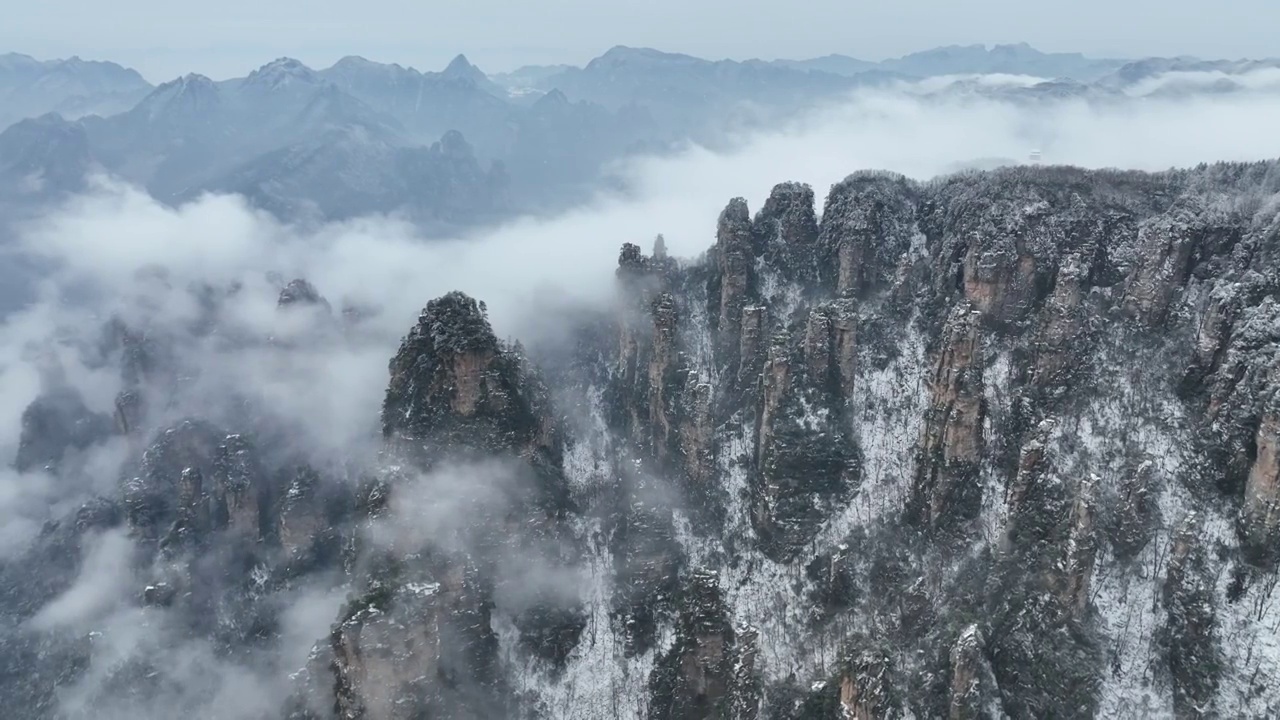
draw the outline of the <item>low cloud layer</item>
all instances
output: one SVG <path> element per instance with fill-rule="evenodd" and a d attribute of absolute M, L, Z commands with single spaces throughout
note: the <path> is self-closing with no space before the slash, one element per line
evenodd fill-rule
<path fill-rule="evenodd" d="M 202 309 L 191 287 L 240 288 L 225 300 L 225 333 L 181 348 L 183 365 L 191 371 L 184 397 L 170 412 L 175 418 L 213 407 L 231 391 L 254 397 L 295 430 L 300 449 L 337 460 L 376 449 L 378 415 L 391 354 L 426 302 L 454 288 L 486 301 L 498 335 L 531 340 L 554 323 L 551 307 L 608 304 L 620 243 L 648 244 L 662 232 L 672 253 L 689 257 L 712 244 L 717 215 L 730 197 L 743 196 L 757 209 L 775 183 L 794 179 L 812 184 L 821 197 L 832 183 L 861 168 L 889 169 L 922 179 L 993 159 L 1019 161 L 1041 148 L 1045 162 L 1155 170 L 1215 160 L 1251 160 L 1280 156 L 1280 96 L 1256 92 L 1181 101 L 1150 99 L 1121 108 L 1101 109 L 1073 102 L 1027 107 L 987 100 L 928 101 L 902 94 L 869 93 L 795 121 L 785 130 L 744 138 L 739 151 L 722 155 L 695 147 L 675 157 L 639 159 L 620 169 L 630 192 L 609 196 L 553 219 L 522 219 L 467 240 L 425 241 L 410 226 L 384 218 L 370 218 L 303 231 L 282 224 L 235 197 L 210 196 L 176 209 L 160 205 L 138 189 L 100 179 L 89 193 L 23 228 L 20 250 L 53 266 L 33 306 L 0 320 L 0 453 L 6 466 L 17 453 L 24 409 L 39 393 L 52 363 L 94 412 L 110 413 L 120 379 L 89 361 L 85 346 L 113 316 L 163 336 L 200 321 Z M 171 642 L 161 614 L 137 609 L 119 581 L 131 543 L 119 533 L 101 537 L 73 586 L 36 615 L 35 628 L 53 630 L 90 625 L 107 631 L 93 667 L 163 646 L 175 689 L 198 675 L 200 696 L 174 704 L 184 708 L 236 702 L 223 717 L 244 717 L 280 690 L 247 668 L 217 657 L 200 642 Z M 0 469 L 0 540 L 9 554 L 21 548 L 48 521 L 90 496 L 112 491 L 127 451 L 109 443 L 80 458 L 78 480 Z M 327 632 L 339 599 L 331 587 L 295 597 L 278 657 L 264 664 L 275 671 L 300 662 L 312 641 Z M 333 331 L 326 312 L 281 313 L 276 304 L 281 283 L 295 277 L 307 277 L 339 314 L 346 307 L 368 316 L 354 331 Z M 64 696 L 71 710 L 92 708 L 101 691 L 94 670 Z M 133 708 L 121 706 L 120 717 L 163 717 Z M 985 83 L 1026 85 L 1025 78 L 995 78 Z M 237 337 L 272 339 L 239 343 Z"/>
<path fill-rule="evenodd" d="M 712 245 L 716 216 L 731 196 L 745 196 L 756 209 L 778 181 L 810 182 L 821 197 L 829 186 L 859 168 L 889 169 L 923 179 L 975 164 L 1024 161 L 1033 149 L 1042 149 L 1044 162 L 1157 170 L 1215 160 L 1249 160 L 1280 156 L 1280 94 L 1252 93 L 1178 101 L 1150 99 L 1121 107 L 1094 108 L 1079 101 L 1029 107 L 981 99 L 929 101 L 901 93 L 872 92 L 796 120 L 783 130 L 744 138 L 738 151 L 724 155 L 694 147 L 674 157 L 636 159 L 619 170 L 629 189 L 552 219 L 520 219 L 475 238 L 426 242 L 407 224 L 384 218 L 366 218 L 305 232 L 282 224 L 234 196 L 208 196 L 176 209 L 159 204 L 138 189 L 99 179 L 92 191 L 23 228 L 20 250 L 57 268 L 40 286 L 40 301 L 0 323 L 0 453 L 11 460 L 17 448 L 22 411 L 40 390 L 40 359 L 53 351 L 91 409 L 109 413 L 118 383 L 108 370 L 90 369 L 77 360 L 75 347 L 56 337 L 89 338 L 113 315 L 166 328 L 193 322 L 201 311 L 188 288 L 203 283 L 222 289 L 238 283 L 243 290 L 227 304 L 230 320 L 248 334 L 306 337 L 313 325 L 282 318 L 275 308 L 281 279 L 307 277 L 338 311 L 345 306 L 376 311 L 356 337 L 306 345 L 200 346 L 190 361 L 202 369 L 204 397 L 215 397 L 232 384 L 248 389 L 302 426 L 315 446 L 341 449 L 372 433 L 385 384 L 387 362 L 426 301 L 456 288 L 485 301 L 499 336 L 525 338 L 555 324 L 547 309 L 565 304 L 597 306 L 611 297 L 612 271 L 621 242 L 648 243 L 662 232 L 672 253 L 692 257 Z M 36 479 L 6 481 L 0 495 L 0 513 L 16 519 L 45 502 L 45 485 Z"/>

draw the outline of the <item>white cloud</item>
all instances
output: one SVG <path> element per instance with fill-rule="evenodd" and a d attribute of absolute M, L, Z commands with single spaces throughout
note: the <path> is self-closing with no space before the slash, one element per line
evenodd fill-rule
<path fill-rule="evenodd" d="M 716 217 L 730 197 L 742 195 L 757 209 L 777 181 L 811 182 L 821 199 L 830 185 L 857 169 L 882 167 L 925 179 L 968 160 L 1025 157 L 1032 148 L 1043 148 L 1046 162 L 1158 169 L 1220 159 L 1256 159 L 1280 156 L 1280 98 L 1268 95 L 1136 103 L 1126 108 L 1098 109 L 1077 102 L 1031 109 L 981 100 L 929 103 L 899 94 L 870 93 L 796 121 L 783 131 L 751 137 L 728 156 L 694 148 L 676 157 L 635 160 L 625 168 L 633 194 L 610 197 L 552 219 L 522 219 L 466 240 L 426 241 L 402 222 L 372 217 L 306 231 L 282 225 L 233 197 L 206 197 L 178 209 L 163 207 L 138 190 L 101 181 L 89 193 L 24 229 L 24 248 L 57 264 L 37 305 L 0 321 L 0 449 L 8 462 L 17 446 L 22 411 L 39 390 L 39 373 L 30 352 L 61 332 L 86 340 L 115 312 L 162 335 L 198 318 L 200 307 L 185 290 L 194 282 L 242 289 L 226 303 L 224 333 L 185 347 L 180 355 L 190 371 L 166 418 L 218 408 L 233 390 L 255 396 L 299 430 L 301 441 L 318 454 L 346 458 L 376 447 L 376 424 L 391 355 L 427 300 L 460 288 L 487 303 L 498 334 L 525 337 L 546 325 L 547 304 L 530 302 L 538 294 L 597 308 L 609 302 L 618 247 L 624 242 L 647 244 L 661 231 L 673 253 L 687 256 L 702 252 L 713 242 Z M 110 664 L 160 648 L 169 679 L 194 686 L 229 718 L 246 717 L 280 695 L 279 677 L 217 658 L 207 644 L 166 635 L 163 612 L 138 610 L 125 603 L 129 541 L 117 532 L 97 541 L 76 584 L 41 612 L 37 627 L 102 626 L 108 640 L 95 650 L 93 670 L 64 700 L 105 717 L 127 716 L 136 709 L 93 704 Z M 114 485 L 125 450 L 117 444 L 86 464 L 91 482 L 68 489 L 43 476 L 0 472 L 0 542 L 13 548 L 40 527 L 40 510 Z M 268 271 L 309 279 L 337 310 L 347 303 L 376 306 L 380 311 L 355 333 L 315 333 L 315 315 L 280 315 Z M 442 491 L 452 477 L 444 472 L 398 498 L 393 516 L 414 520 L 382 528 L 399 542 L 421 542 L 421 532 L 448 532 L 466 508 Z M 333 619 L 336 596 L 325 588 L 297 598 L 285 616 L 285 641 L 267 666 L 275 671 L 298 660 Z M 70 384 L 82 391 L 93 410 L 108 410 L 120 382 L 108 371 L 89 367 L 71 342 L 56 344 Z M 500 498 L 508 478 L 500 468 L 468 468 L 463 479 Z M 139 279 L 139 270 L 164 267 L 165 281 Z"/>
<path fill-rule="evenodd" d="M 82 571 L 71 587 L 43 608 L 32 620 L 32 626 L 40 631 L 72 626 L 81 629 L 92 629 L 94 624 L 116 609 L 129 590 L 131 574 L 130 561 L 134 546 L 122 528 L 97 534 L 85 535 L 81 551 L 84 557 Z"/>
<path fill-rule="evenodd" d="M 1230 73 L 1218 70 L 1212 71 L 1176 71 L 1159 74 L 1145 79 L 1126 89 L 1127 94 L 1139 97 L 1147 96 L 1168 89 L 1175 89 L 1188 92 L 1201 91 L 1223 84 L 1228 84 L 1242 90 L 1258 92 L 1274 92 L 1280 89 L 1280 68 L 1272 67 L 1265 67 L 1241 73 Z"/>

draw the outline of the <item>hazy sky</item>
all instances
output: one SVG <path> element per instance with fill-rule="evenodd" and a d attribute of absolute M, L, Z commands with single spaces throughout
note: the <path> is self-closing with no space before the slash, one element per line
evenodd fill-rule
<path fill-rule="evenodd" d="M 240 75 L 274 57 L 288 55 L 321 66 L 349 53 L 434 70 L 462 51 L 485 70 L 500 71 L 525 63 L 582 62 L 617 44 L 650 46 L 712 57 L 797 57 L 842 53 L 876 60 L 938 45 L 1027 41 L 1045 50 L 1076 50 L 1093 55 L 1127 56 L 1192 54 L 1220 57 L 1280 56 L 1274 29 L 1280 25 L 1280 2 L 1273 0 L 968 0 L 811 0 L 796 2 L 737 0 L 539 0 L 532 2 L 517 0 L 225 0 L 195 3 L 178 0 L 44 0 L 7 3 L 0 29 L 0 51 L 13 50 L 45 58 L 72 55 L 112 59 L 136 67 L 155 82 L 193 70 L 216 77 Z"/>

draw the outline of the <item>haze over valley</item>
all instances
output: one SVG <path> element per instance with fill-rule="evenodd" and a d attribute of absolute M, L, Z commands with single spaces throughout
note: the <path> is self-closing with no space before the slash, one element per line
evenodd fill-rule
<path fill-rule="evenodd" d="M 1040 718 L 1266 718 L 1280 713 L 1280 619 L 1275 597 L 1280 551 L 1280 60 L 1089 56 L 1008 45 L 953 45 L 874 62 L 840 54 L 790 60 L 716 60 L 618 45 L 581 65 L 532 65 L 488 74 L 461 54 L 437 72 L 347 56 L 324 68 L 282 56 L 239 78 L 188 74 L 162 82 L 110 61 L 0 55 L 0 689 L 5 717 L 226 720 Z"/>

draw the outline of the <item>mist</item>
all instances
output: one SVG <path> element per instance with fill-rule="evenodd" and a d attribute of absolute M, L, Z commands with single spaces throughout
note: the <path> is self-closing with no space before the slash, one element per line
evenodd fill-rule
<path fill-rule="evenodd" d="M 20 445 L 25 408 L 48 387 L 50 372 L 81 395 L 88 409 L 109 416 L 120 382 L 85 348 L 113 316 L 160 336 L 171 336 L 189 377 L 162 419 L 170 421 L 198 413 L 233 416 L 228 397 L 249 397 L 290 430 L 298 453 L 340 461 L 373 461 L 379 448 L 378 417 L 391 356 L 427 301 L 455 288 L 484 301 L 498 336 L 537 344 L 565 309 L 607 307 L 613 300 L 613 271 L 621 243 L 634 242 L 646 248 L 660 232 L 675 256 L 694 257 L 713 244 L 716 216 L 730 198 L 743 195 L 756 210 L 778 181 L 808 182 L 819 194 L 855 170 L 881 168 L 923 180 L 994 160 L 1018 164 L 1039 148 L 1046 163 L 1159 170 L 1221 160 L 1253 160 L 1280 156 L 1280 96 L 1257 92 L 1176 100 L 1151 98 L 1110 107 L 1071 101 L 1031 106 L 980 97 L 946 100 L 882 91 L 859 94 L 770 132 L 741 137 L 732 154 L 691 147 L 673 156 L 635 159 L 615 169 L 628 191 L 599 194 L 591 203 L 551 219 L 522 218 L 476 237 L 427 241 L 412 225 L 389 217 L 371 217 L 307 229 L 283 223 L 234 196 L 208 195 L 174 209 L 136 188 L 99 176 L 88 191 L 20 228 L 18 251 L 50 267 L 31 304 L 0 322 L 0 454 L 11 459 Z M 298 666 L 335 617 L 343 589 L 327 586 L 299 589 L 291 598 L 284 641 L 242 664 L 219 656 L 200 642 L 174 640 L 162 610 L 136 609 L 122 584 L 133 542 L 118 533 L 87 539 L 77 580 L 30 621 L 38 631 L 93 630 L 109 638 L 93 654 L 96 669 L 160 647 L 172 687 L 193 689 L 173 706 L 203 711 L 222 707 L 223 717 L 252 717 L 277 700 L 287 669 Z M 110 493 L 124 470 L 129 448 L 109 442 L 70 460 L 76 471 L 55 480 L 45 472 L 0 470 L 0 539 L 6 555 L 20 551 L 47 522 L 93 496 Z M 188 328 L 201 321 L 203 310 L 192 289 L 206 286 L 223 295 L 223 319 L 218 334 L 194 342 Z M 277 303 L 283 279 L 310 280 L 330 306 L 282 310 Z M 89 713 L 104 691 L 106 675 L 92 672 L 62 697 L 69 714 Z M 412 495 L 396 511 L 418 519 L 463 521 L 433 495 Z M 159 707 L 105 706 L 100 717 L 169 717 Z M 1029 84 L 1025 77 L 984 79 L 991 86 Z M 437 529 L 393 522 L 392 532 L 433 532 Z M 1251 89 L 1274 88 L 1275 78 L 1258 76 Z M 363 318 L 349 327 L 341 323 L 344 309 Z"/>
<path fill-rule="evenodd" d="M 1259 93 L 1177 100 L 1153 99 L 1112 107 L 1073 102 L 1031 107 L 981 98 L 942 102 L 892 91 L 857 94 L 844 103 L 796 119 L 781 130 L 741 138 L 731 155 L 693 147 L 673 157 L 640 158 L 619 167 L 629 192 L 600 194 L 593 203 L 551 219 L 520 219 L 478 237 L 425 241 L 409 223 L 376 216 L 304 230 L 281 222 L 234 196 L 209 195 L 175 209 L 158 202 L 139 189 L 97 177 L 91 190 L 21 228 L 18 251 L 55 268 L 38 286 L 38 300 L 0 324 L 0 451 L 12 458 L 18 446 L 22 412 L 40 391 L 41 364 L 52 348 L 68 381 L 94 410 L 108 413 L 119 383 L 105 370 L 86 365 L 66 338 L 88 338 L 113 316 L 173 331 L 197 320 L 201 309 L 188 289 L 197 285 L 242 288 L 224 307 L 232 332 L 308 339 L 302 344 L 204 344 L 184 350 L 202 373 L 185 412 L 202 406 L 234 385 L 258 396 L 304 431 L 308 446 L 342 453 L 373 438 L 389 358 L 427 300 L 457 288 L 485 302 L 497 335 L 532 342 L 555 324 L 554 309 L 611 302 L 613 269 L 622 242 L 647 246 L 661 232 L 671 253 L 692 258 L 713 244 L 716 215 L 730 198 L 743 195 L 755 210 L 778 181 L 809 182 L 819 195 L 856 169 L 885 169 L 922 180 L 993 160 L 1015 164 L 1040 148 L 1045 163 L 1158 170 L 1217 160 L 1251 160 L 1280 156 L 1280 96 Z M 335 309 L 362 308 L 367 316 L 354 334 L 313 334 L 318 318 L 277 312 L 280 279 L 307 278 Z M 27 516 L 16 509 L 45 505 L 44 482 L 5 482 L 0 502 L 6 517 Z"/>

